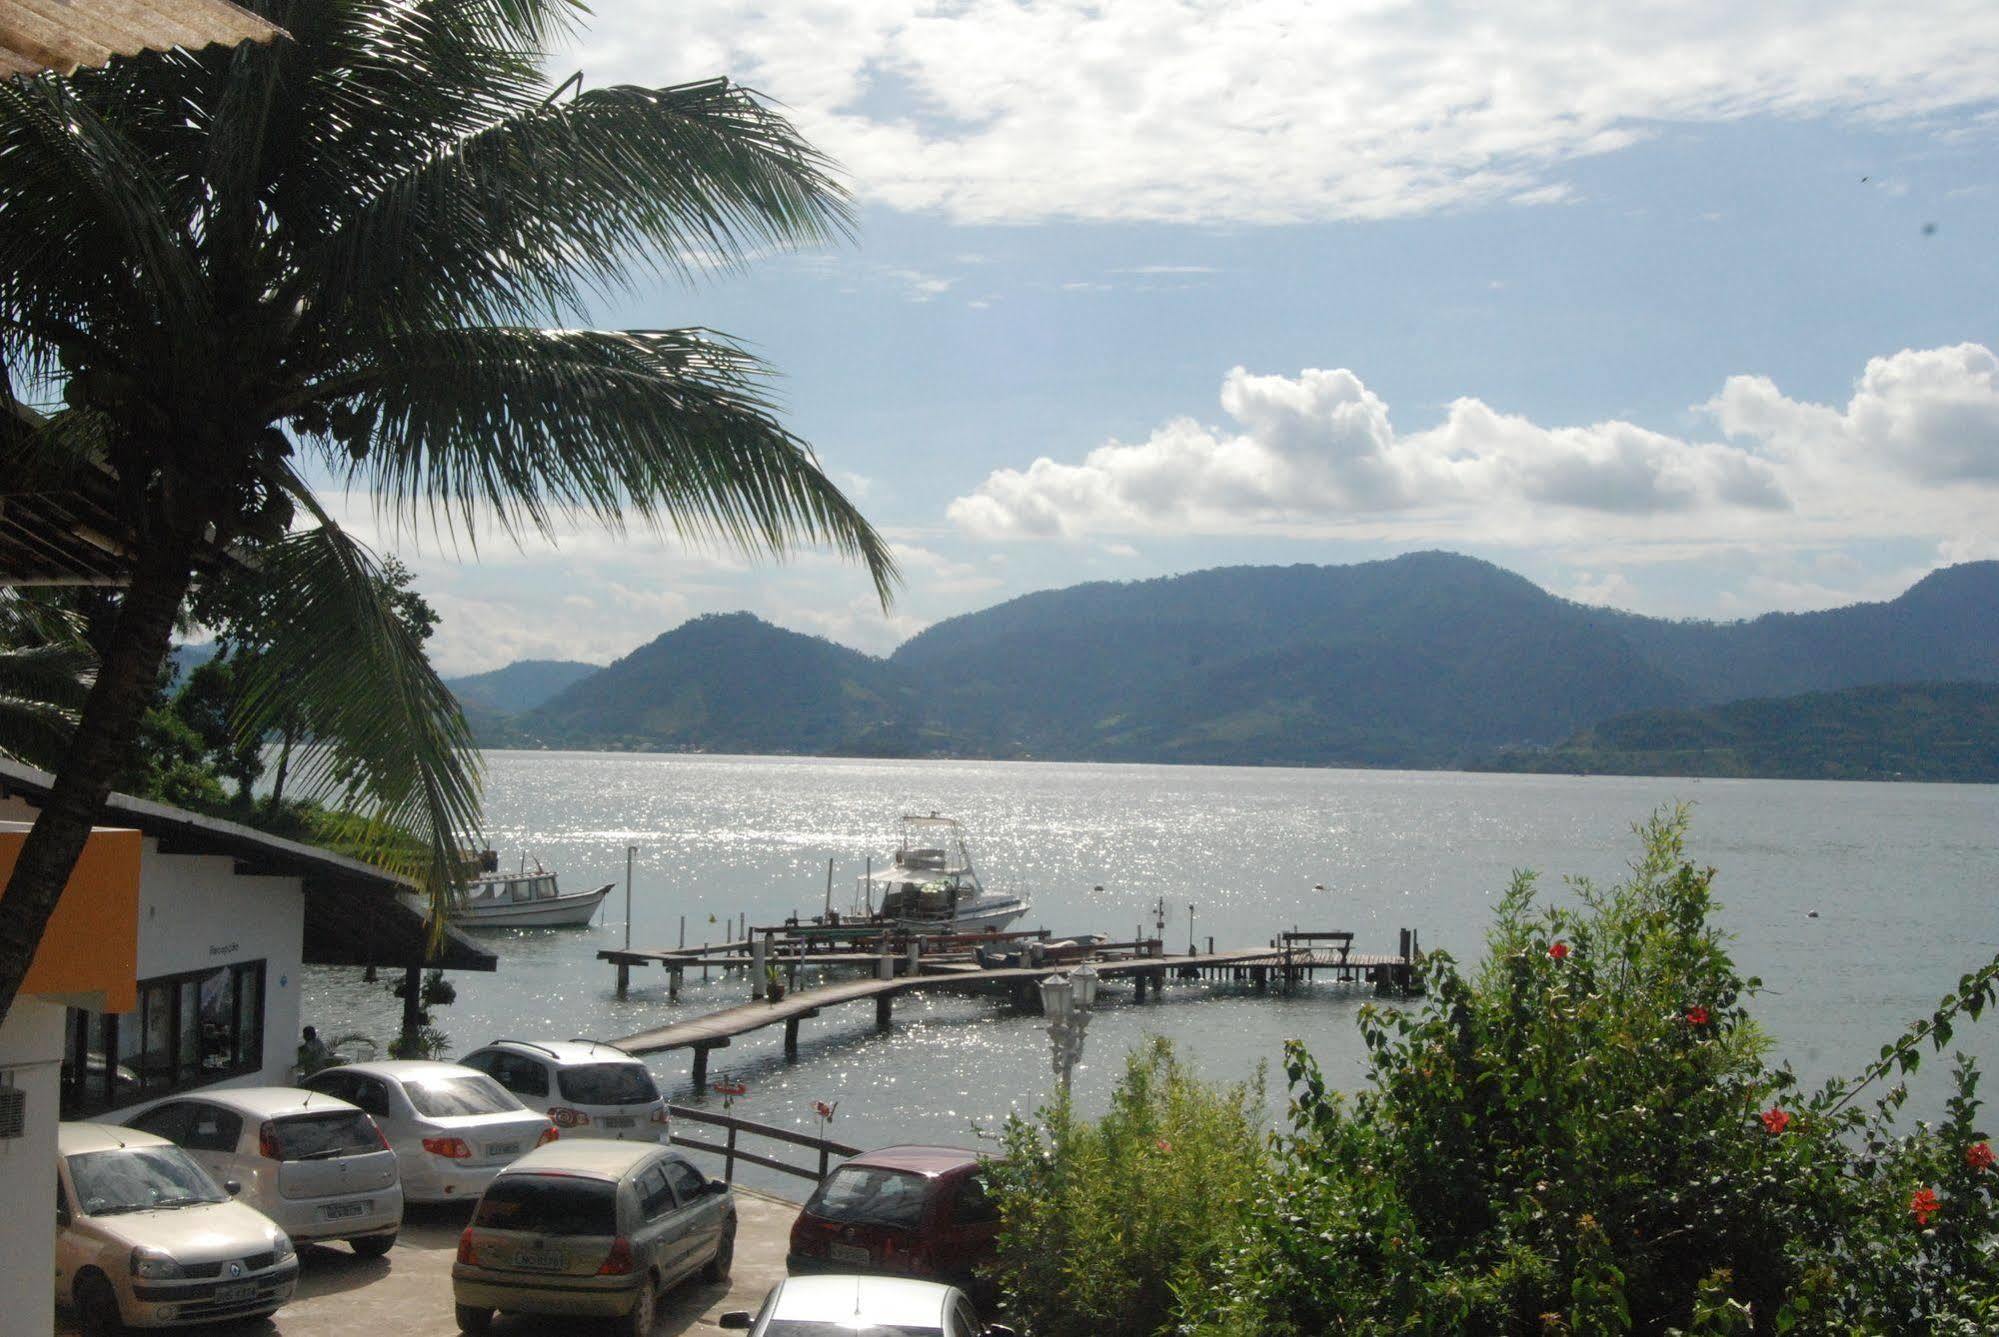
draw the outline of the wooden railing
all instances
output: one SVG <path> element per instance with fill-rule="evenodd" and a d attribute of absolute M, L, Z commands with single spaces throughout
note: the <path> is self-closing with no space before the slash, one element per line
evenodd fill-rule
<path fill-rule="evenodd" d="M 689 1106 L 675 1104 L 668 1107 L 675 1126 L 672 1144 L 723 1156 L 724 1180 L 733 1184 L 733 1171 L 736 1160 L 818 1182 L 826 1177 L 832 1158 L 844 1159 L 860 1154 L 861 1149 L 820 1137 Z M 739 1134 L 745 1134 L 818 1152 L 816 1169 L 785 1162 L 738 1147 Z M 683 1121 L 726 1129 L 726 1140 L 720 1143 L 682 1136 L 677 1129 Z"/>

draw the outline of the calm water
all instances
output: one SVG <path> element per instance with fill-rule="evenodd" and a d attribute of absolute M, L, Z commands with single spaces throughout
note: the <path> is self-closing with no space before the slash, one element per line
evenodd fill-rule
<path fill-rule="evenodd" d="M 633 945 L 673 946 L 685 915 L 687 942 L 718 941 L 739 909 L 757 923 L 821 907 L 828 857 L 836 859 L 835 903 L 845 907 L 865 857 L 891 848 L 898 813 L 936 809 L 965 821 L 988 884 L 1030 892 L 1037 908 L 1022 925 L 1127 936 L 1167 898 L 1167 942 L 1184 951 L 1192 902 L 1195 933 L 1222 946 L 1260 943 L 1287 926 L 1355 931 L 1357 951 L 1393 950 L 1399 926 L 1419 928 L 1425 945 L 1475 955 L 1493 903 L 1514 868 L 1538 869 L 1556 893 L 1563 875 L 1615 879 L 1636 849 L 1630 826 L 1664 803 L 1694 803 L 1693 857 L 1715 866 L 1740 964 L 1769 983 L 1756 1011 L 1808 1081 L 1850 1071 L 1999 947 L 1999 787 L 1480 775 L 1437 773 L 490 752 L 489 838 L 510 862 L 522 851 L 560 871 L 568 889 L 619 882 L 594 928 L 484 935 L 502 958 L 499 973 L 454 975 L 459 999 L 436 1016 L 460 1053 L 492 1037 L 616 1036 L 742 1000 L 745 978 L 692 979 L 677 1006 L 665 1000 L 665 973 L 638 971 L 626 1002 L 594 952 L 624 942 L 624 849 L 635 844 Z M 840 1101 L 834 1136 L 868 1145 L 907 1140 L 965 1141 L 972 1123 L 1032 1109 L 1051 1078 L 1039 1020 L 1005 1013 L 995 999 L 899 1000 L 892 1036 L 874 1036 L 871 1007 L 850 1005 L 804 1023 L 800 1061 L 784 1062 L 779 1027 L 714 1053 L 712 1070 L 749 1083 L 739 1114 L 809 1128 L 812 1100 Z M 1093 1023 L 1075 1089 L 1085 1108 L 1102 1106 L 1124 1053 L 1150 1033 L 1170 1036 L 1213 1078 L 1246 1078 L 1291 1036 L 1308 1040 L 1331 1075 L 1354 1081 L 1361 1068 L 1354 1014 L 1364 995 L 1327 986 L 1284 998 L 1183 986 L 1140 1008 L 1112 990 Z M 353 969 L 308 971 L 305 1016 L 327 1032 L 395 1033 L 399 1003 Z M 674 1100 L 691 1097 L 685 1053 L 650 1060 Z M 1968 1046 L 1989 1064 L 1999 1053 L 1999 1019 L 1971 1031 Z"/>

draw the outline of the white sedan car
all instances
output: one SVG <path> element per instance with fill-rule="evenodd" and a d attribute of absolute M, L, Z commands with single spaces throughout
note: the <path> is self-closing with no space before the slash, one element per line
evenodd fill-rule
<path fill-rule="evenodd" d="M 236 1201 L 184 1152 L 161 1137 L 132 1129 L 95 1123 L 63 1123 L 58 1132 L 58 1186 L 55 1287 L 58 1302 L 73 1304 L 89 1333 L 117 1333 L 125 1326 L 166 1327 L 271 1314 L 292 1298 L 300 1269 L 291 1240 L 267 1216 Z"/>
<path fill-rule="evenodd" d="M 222 1088 L 165 1100 L 120 1117 L 123 1124 L 169 1139 L 220 1183 L 234 1181 L 242 1185 L 241 1200 L 272 1218 L 297 1242 L 343 1239 L 363 1256 L 380 1257 L 395 1243 L 404 1210 L 396 1154 L 368 1114 L 351 1104 L 325 1094 L 293 1088 Z"/>
<path fill-rule="evenodd" d="M 557 1129 L 546 1115 L 531 1111 L 486 1075 L 454 1063 L 417 1060 L 389 1060 L 350 1064 L 324 1070 L 302 1080 L 302 1087 L 344 1100 L 373 1116 L 397 1156 L 404 1198 L 412 1202 L 474 1201 L 506 1165 L 538 1146 L 557 1139 Z"/>

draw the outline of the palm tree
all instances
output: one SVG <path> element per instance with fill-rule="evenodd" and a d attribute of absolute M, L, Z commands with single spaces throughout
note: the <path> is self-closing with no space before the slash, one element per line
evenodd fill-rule
<path fill-rule="evenodd" d="M 10 1005 L 142 712 L 196 569 L 229 579 L 225 550 L 289 593 L 238 722 L 253 737 L 303 708 L 321 745 L 293 761 L 293 785 L 370 816 L 382 858 L 405 857 L 435 899 L 453 882 L 455 838 L 477 827 L 480 770 L 464 722 L 412 636 L 382 599 L 379 563 L 329 515 L 314 489 L 329 482 L 369 490 L 398 525 L 437 524 L 471 541 L 546 532 L 579 515 L 618 530 L 629 522 L 773 555 L 820 541 L 863 563 L 885 604 L 897 576 L 886 544 L 773 414 L 761 364 L 726 337 L 695 329 L 603 331 L 559 327 L 639 263 L 674 275 L 844 233 L 848 213 L 827 165 L 765 101 L 723 80 L 662 89 L 549 87 L 542 54 L 581 9 L 578 0 L 264 0 L 250 4 L 292 35 L 267 46 L 133 58 L 105 70 L 0 83 L 0 354 L 20 388 L 60 409 L 11 433 L 0 471 L 87 460 L 110 471 L 130 537 L 130 580 L 63 764 L 0 902 L 0 1016 Z"/>

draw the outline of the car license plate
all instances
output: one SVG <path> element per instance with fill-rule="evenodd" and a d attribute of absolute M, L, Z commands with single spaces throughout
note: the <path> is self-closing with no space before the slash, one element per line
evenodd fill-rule
<path fill-rule="evenodd" d="M 517 1142 L 508 1142 L 506 1143 L 489 1143 L 486 1147 L 487 1155 L 492 1156 L 514 1156 L 520 1153 L 521 1144 Z"/>
<path fill-rule="evenodd" d="M 372 1207 L 372 1200 L 366 1201 L 332 1204 L 322 1209 L 326 1220 L 336 1220 L 365 1215 Z"/>
<path fill-rule="evenodd" d="M 546 1271 L 558 1271 L 566 1267 L 567 1259 L 561 1251 L 549 1250 L 521 1249 L 516 1254 L 516 1264 L 519 1268 Z"/>
<path fill-rule="evenodd" d="M 831 1242 L 829 1246 L 829 1254 L 833 1261 L 850 1264 L 867 1264 L 870 1260 L 870 1254 L 866 1248 Z"/>
<path fill-rule="evenodd" d="M 607 1128 L 626 1129 L 636 1127 L 637 1119 L 632 1116 L 607 1116 L 601 1119 L 602 1125 Z"/>
<path fill-rule="evenodd" d="M 213 1294 L 213 1300 L 220 1305 L 251 1299 L 257 1292 L 257 1282 L 248 1281 L 218 1285 Z"/>

